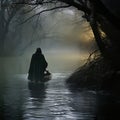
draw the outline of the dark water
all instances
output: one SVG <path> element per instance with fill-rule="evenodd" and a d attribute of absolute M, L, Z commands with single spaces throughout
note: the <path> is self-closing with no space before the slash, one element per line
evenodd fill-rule
<path fill-rule="evenodd" d="M 54 73 L 52 77 L 52 80 L 45 84 L 29 84 L 26 78 L 26 75 L 17 75 L 13 77 L 1 79 L 0 82 L 0 120 L 94 120 L 96 113 L 96 95 L 94 91 L 90 91 L 84 90 L 85 91 L 75 90 L 75 91 L 70 88 L 69 89 L 65 83 L 65 80 L 68 75 L 69 74 Z"/>

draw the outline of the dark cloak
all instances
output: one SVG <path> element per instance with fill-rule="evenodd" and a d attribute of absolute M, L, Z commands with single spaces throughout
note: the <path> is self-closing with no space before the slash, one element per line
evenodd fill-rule
<path fill-rule="evenodd" d="M 47 63 L 43 54 L 39 53 L 36 52 L 36 53 L 32 55 L 30 66 L 28 75 L 28 79 L 32 81 L 39 81 L 43 79 L 44 75 L 44 70 L 45 72 L 47 65 L 48 67 L 48 63 Z"/>

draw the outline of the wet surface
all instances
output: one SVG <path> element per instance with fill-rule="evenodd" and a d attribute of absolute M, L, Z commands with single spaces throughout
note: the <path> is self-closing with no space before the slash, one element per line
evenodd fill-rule
<path fill-rule="evenodd" d="M 79 90 L 75 91 L 68 87 L 65 82 L 66 77 L 68 77 L 68 74 L 60 73 L 53 73 L 52 79 L 48 82 L 44 84 L 35 84 L 29 83 L 27 79 L 26 80 L 26 75 L 17 75 L 12 78 L 1 79 L 0 84 L 0 120 L 94 120 L 94 119 L 96 115 L 96 93 L 93 91 L 84 90 Z"/>

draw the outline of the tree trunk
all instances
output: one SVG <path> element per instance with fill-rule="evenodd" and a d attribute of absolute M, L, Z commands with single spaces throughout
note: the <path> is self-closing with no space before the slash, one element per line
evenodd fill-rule
<path fill-rule="evenodd" d="M 94 4 L 93 3 L 89 3 L 90 6 L 89 6 L 91 10 L 90 17 L 90 25 L 92 29 L 96 42 L 101 53 L 104 58 L 105 56 L 105 45 L 102 40 L 101 37 L 100 32 L 98 28 L 98 25 L 96 21 Z"/>

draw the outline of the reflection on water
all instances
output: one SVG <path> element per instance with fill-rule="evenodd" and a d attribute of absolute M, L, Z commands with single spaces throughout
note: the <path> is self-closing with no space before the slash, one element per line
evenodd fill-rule
<path fill-rule="evenodd" d="M 58 73 L 54 73 L 52 79 L 48 83 L 42 84 L 33 84 L 28 82 L 26 78 L 26 75 L 17 75 L 12 78 L 0 80 L 0 95 L 1 93 L 0 100 L 0 120 L 94 120 L 95 115 L 96 101 L 96 97 L 95 92 L 91 91 L 76 91 L 68 89 L 68 88 L 65 83 L 65 78 L 69 75 Z"/>
<path fill-rule="evenodd" d="M 30 91 L 30 97 L 33 98 L 37 99 L 37 101 L 41 100 L 41 98 L 45 98 L 46 93 L 45 89 L 46 91 L 47 86 L 44 84 L 39 84 L 41 83 L 37 84 L 39 83 L 34 83 L 28 82 L 28 87 Z"/>

